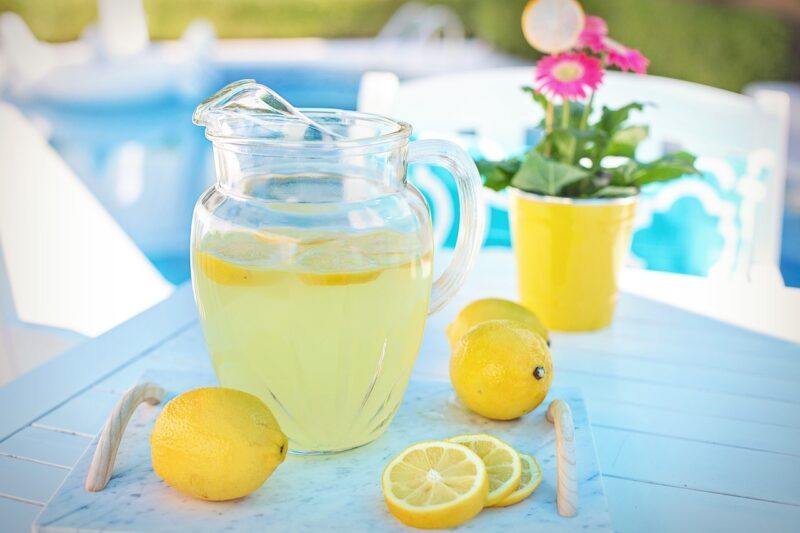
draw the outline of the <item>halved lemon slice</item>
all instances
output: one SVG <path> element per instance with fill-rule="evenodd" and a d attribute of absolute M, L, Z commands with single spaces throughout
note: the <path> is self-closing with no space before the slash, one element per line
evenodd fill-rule
<path fill-rule="evenodd" d="M 495 437 L 484 434 L 476 434 L 474 435 L 463 435 L 452 438 L 448 441 L 461 444 L 473 451 L 484 461 L 489 477 L 489 492 L 485 506 L 493 506 L 502 501 L 517 489 L 519 485 L 522 473 L 522 462 L 518 454 L 510 445 Z"/>
<path fill-rule="evenodd" d="M 300 280 L 309 285 L 343 286 L 367 283 L 377 278 L 382 272 L 372 259 L 356 251 L 348 249 L 340 243 L 335 242 L 328 245 L 312 248 L 296 256 L 296 264 L 300 269 Z"/>
<path fill-rule="evenodd" d="M 489 489 L 487 470 L 481 458 L 467 447 L 452 442 L 430 441 L 415 444 L 407 448 L 389 463 L 383 473 L 381 482 L 384 498 L 391 513 L 403 523 L 413 527 L 429 529 L 436 528 L 450 528 L 462 524 L 475 516 L 483 509 Z"/>
<path fill-rule="evenodd" d="M 243 266 L 219 258 L 213 255 L 200 251 L 196 251 L 197 262 L 205 275 L 211 280 L 218 284 L 230 286 L 251 286 L 268 285 L 277 281 L 280 277 L 281 273 L 275 270 Z"/>
<path fill-rule="evenodd" d="M 383 272 L 377 269 L 372 271 L 324 274 L 316 273 L 303 273 L 299 276 L 302 282 L 308 285 L 329 286 L 341 286 L 363 284 L 372 281 L 378 277 Z"/>
<path fill-rule="evenodd" d="M 281 273 L 273 268 L 280 258 L 281 251 L 278 247 L 267 244 L 254 232 L 242 230 L 207 234 L 194 251 L 195 266 L 200 268 L 207 278 L 218 284 L 232 286 L 253 286 L 270 284 L 280 279 Z"/>
<path fill-rule="evenodd" d="M 585 14 L 580 4 L 575 0 L 530 0 L 523 11 L 521 22 L 524 36 L 531 46 L 544 53 L 554 53 L 568 50 L 576 44 L 585 24 Z"/>
<path fill-rule="evenodd" d="M 541 483 L 542 477 L 541 469 L 535 458 L 527 454 L 519 453 L 522 463 L 522 473 L 519 485 L 517 489 L 499 503 L 496 504 L 497 507 L 506 507 L 522 501 L 535 491 Z"/>

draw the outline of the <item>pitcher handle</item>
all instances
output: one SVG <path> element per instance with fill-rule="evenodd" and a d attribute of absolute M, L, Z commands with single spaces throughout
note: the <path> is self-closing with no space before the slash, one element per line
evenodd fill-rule
<path fill-rule="evenodd" d="M 475 258 L 482 244 L 484 232 L 485 216 L 482 195 L 482 182 L 475 163 L 469 155 L 455 143 L 442 140 L 415 140 L 408 146 L 408 164 L 421 163 L 440 166 L 452 174 L 456 182 L 460 208 L 459 227 L 455 249 L 450 263 L 444 272 L 433 282 L 429 310 L 429 315 L 437 312 L 451 299 L 462 285 L 472 267 Z"/>

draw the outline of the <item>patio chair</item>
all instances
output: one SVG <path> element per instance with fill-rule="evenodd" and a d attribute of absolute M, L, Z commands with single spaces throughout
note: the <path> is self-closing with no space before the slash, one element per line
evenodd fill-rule
<path fill-rule="evenodd" d="M 652 103 L 632 121 L 650 125 L 651 137 L 640 147 L 639 157 L 647 160 L 674 149 L 687 149 L 700 156 L 698 162 L 705 175 L 645 189 L 638 210 L 631 262 L 647 268 L 693 274 L 733 277 L 781 282 L 778 264 L 786 164 L 788 101 L 785 94 L 763 90 L 754 98 L 692 83 L 657 77 L 610 73 L 597 97 L 597 104 L 617 107 L 634 100 Z M 520 152 L 537 141 L 542 112 L 519 87 L 532 84 L 533 69 L 513 67 L 421 78 L 401 83 L 392 116 L 413 124 L 416 136 L 451 137 L 470 149 L 476 157 L 500 158 Z M 411 177 L 418 182 L 431 203 L 434 214 L 444 215 L 446 221 L 435 220 L 435 234 L 448 240 L 455 236 L 454 201 L 447 179 L 433 169 L 416 169 Z M 505 195 L 486 190 L 490 213 L 487 244 L 509 246 Z"/>
<path fill-rule="evenodd" d="M 391 72 L 381 71 L 367 71 L 362 75 L 360 80 L 356 107 L 358 111 L 385 115 L 392 112 L 396 98 L 399 85 L 399 79 L 397 75 Z"/>
<path fill-rule="evenodd" d="M 84 336 L 96 336 L 167 297 L 173 290 L 63 161 L 19 111 L 7 104 L 0 104 L 0 159 L 4 162 L 0 177 L 0 239 L 4 264 L 0 274 L 0 328 L 3 332 L 2 368 L 19 370 L 30 368 L 32 362 L 40 362 Z"/>
<path fill-rule="evenodd" d="M 87 338 L 83 335 L 67 330 L 21 322 L 17 316 L 3 257 L 2 243 L 0 243 L 0 386 Z"/>
<path fill-rule="evenodd" d="M 745 94 L 759 98 L 766 92 L 778 91 L 786 93 L 789 97 L 790 103 L 790 119 L 787 174 L 785 207 L 783 222 L 783 240 L 781 250 L 781 268 L 787 284 L 793 286 L 800 286 L 800 82 L 759 82 L 748 85 L 744 90 Z"/>

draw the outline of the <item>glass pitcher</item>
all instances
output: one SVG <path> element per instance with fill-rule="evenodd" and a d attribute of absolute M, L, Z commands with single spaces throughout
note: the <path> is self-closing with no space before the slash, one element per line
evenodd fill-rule
<path fill-rule="evenodd" d="M 426 316 L 442 307 L 460 287 L 481 244 L 484 225 L 480 177 L 470 157 L 453 143 L 435 140 L 409 141 L 411 126 L 380 116 L 349 111 L 309 109 L 304 113 L 337 137 L 326 137 L 296 119 L 237 106 L 237 95 L 254 81 L 230 85 L 197 108 L 193 121 L 206 127 L 206 136 L 213 144 L 217 182 L 200 197 L 194 212 L 191 242 L 192 280 L 202 326 L 219 384 L 259 396 L 272 410 L 296 453 L 322 453 L 346 450 L 368 443 L 383 433 L 401 402 L 421 342 Z M 437 280 L 432 280 L 433 247 L 430 212 L 423 197 L 405 178 L 408 163 L 436 164 L 450 170 L 459 186 L 460 228 L 452 263 Z"/>

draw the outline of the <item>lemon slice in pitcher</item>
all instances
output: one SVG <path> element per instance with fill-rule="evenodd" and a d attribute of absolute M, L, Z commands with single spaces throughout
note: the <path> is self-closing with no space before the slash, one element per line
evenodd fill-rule
<path fill-rule="evenodd" d="M 280 277 L 281 273 L 273 268 L 282 256 L 282 249 L 273 243 L 268 245 L 256 232 L 242 230 L 222 233 L 210 233 L 203 238 L 200 247 L 195 251 L 197 264 L 205 276 L 212 281 L 221 285 L 234 286 L 251 286 L 266 285 L 276 282 Z"/>
<path fill-rule="evenodd" d="M 541 468 L 535 458 L 527 454 L 519 453 L 522 463 L 522 473 L 519 485 L 516 490 L 500 502 L 495 505 L 498 507 L 506 507 L 517 503 L 525 499 L 537 489 L 542 480 Z"/>
<path fill-rule="evenodd" d="M 533 48 L 545 53 L 556 53 L 570 49 L 576 44 L 585 24 L 585 14 L 580 4 L 575 0 L 530 0 L 524 9 L 521 20 L 524 37 Z"/>
<path fill-rule="evenodd" d="M 348 249 L 348 247 L 338 242 L 334 242 L 325 245 L 311 248 L 303 252 L 296 257 L 296 265 L 300 270 L 299 276 L 302 282 L 308 285 L 325 286 L 341 286 L 367 283 L 377 278 L 382 272 L 374 260 L 357 251 Z"/>
<path fill-rule="evenodd" d="M 487 467 L 478 455 L 466 447 L 452 442 L 432 441 L 418 443 L 407 448 L 389 463 L 383 473 L 381 482 L 384 498 L 391 513 L 406 525 L 426 529 L 455 527 L 471 519 L 483 509 L 489 489 Z"/>
<path fill-rule="evenodd" d="M 454 442 L 465 446 L 477 454 L 485 464 L 489 478 L 489 492 L 485 506 L 493 506 L 502 501 L 516 490 L 519 485 L 522 473 L 522 462 L 518 454 L 510 445 L 495 437 L 484 434 L 462 435 L 447 440 L 450 442 Z"/>

